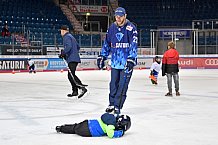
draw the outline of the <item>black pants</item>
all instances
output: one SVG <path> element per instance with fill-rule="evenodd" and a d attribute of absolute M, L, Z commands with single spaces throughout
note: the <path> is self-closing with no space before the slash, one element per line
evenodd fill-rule
<path fill-rule="evenodd" d="M 78 62 L 71 62 L 67 64 L 69 65 L 68 66 L 71 71 L 72 75 L 73 75 L 74 79 L 72 77 L 69 71 L 68 72 L 68 78 L 72 86 L 72 90 L 78 90 L 76 89 L 81 88 L 77 86 L 76 83 L 80 85 L 82 84 L 82 83 L 79 78 L 75 75 L 76 68 L 78 64 Z"/>
<path fill-rule="evenodd" d="M 35 65 L 34 64 L 30 66 L 29 67 L 29 71 L 31 74 L 32 71 L 35 72 Z"/>
<path fill-rule="evenodd" d="M 84 120 L 84 121 L 77 124 L 78 123 L 72 124 L 68 124 L 62 125 L 60 130 L 62 133 L 71 134 L 77 134 L 84 137 L 90 137 L 92 136 L 89 130 L 88 124 L 88 120 Z"/>

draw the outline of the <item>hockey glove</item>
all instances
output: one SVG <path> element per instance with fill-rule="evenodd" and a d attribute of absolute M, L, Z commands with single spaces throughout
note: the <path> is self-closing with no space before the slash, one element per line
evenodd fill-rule
<path fill-rule="evenodd" d="M 151 71 L 150 74 L 151 77 L 153 75 L 153 71 Z"/>
<path fill-rule="evenodd" d="M 128 73 L 132 71 L 134 66 L 135 66 L 135 62 L 133 60 L 129 59 L 128 59 L 125 66 L 125 72 Z"/>
<path fill-rule="evenodd" d="M 62 54 L 59 54 L 58 57 L 62 59 L 66 59 L 66 56 Z"/>
<path fill-rule="evenodd" d="M 99 69 L 103 69 L 105 66 L 105 62 L 103 62 L 107 59 L 103 56 L 99 55 L 97 59 L 97 65 Z"/>
<path fill-rule="evenodd" d="M 66 59 L 66 55 L 64 53 L 63 55 L 63 50 L 61 50 L 61 54 L 58 55 L 58 57 L 62 59 Z"/>

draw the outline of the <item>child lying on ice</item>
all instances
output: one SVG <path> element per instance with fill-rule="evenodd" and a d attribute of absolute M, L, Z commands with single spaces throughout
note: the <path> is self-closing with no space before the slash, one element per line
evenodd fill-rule
<path fill-rule="evenodd" d="M 79 123 L 71 124 L 67 124 L 59 126 L 56 126 L 56 130 L 58 133 L 75 134 L 85 137 L 95 137 L 106 136 L 106 135 L 110 138 L 115 138 L 122 137 L 126 131 L 130 128 L 131 124 L 131 120 L 129 116 L 127 115 L 122 115 L 116 118 L 113 114 L 105 113 L 101 116 L 101 119 L 85 120 Z"/>

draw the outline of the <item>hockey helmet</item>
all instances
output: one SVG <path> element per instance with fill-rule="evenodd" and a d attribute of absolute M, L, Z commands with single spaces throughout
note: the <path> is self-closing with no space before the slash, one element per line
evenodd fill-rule
<path fill-rule="evenodd" d="M 162 62 L 161 61 L 161 57 L 157 56 L 155 56 L 154 60 L 158 63 Z"/>
<path fill-rule="evenodd" d="M 123 115 L 119 116 L 118 120 L 117 124 L 118 122 L 117 126 L 118 124 L 118 128 L 121 128 L 126 131 L 131 127 L 131 120 L 129 116 L 127 115 Z"/>

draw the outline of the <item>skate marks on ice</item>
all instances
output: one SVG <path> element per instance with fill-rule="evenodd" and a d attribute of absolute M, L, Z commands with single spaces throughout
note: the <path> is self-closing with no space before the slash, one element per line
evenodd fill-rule
<path fill-rule="evenodd" d="M 11 106 L 0 104 L 1 115 L 2 117 L 0 117 L 0 120 L 19 120 L 22 124 L 29 125 L 39 125 L 39 123 L 35 121 L 28 116 L 21 112 L 17 109 L 16 108 L 15 106 Z M 14 116 L 12 117 L 3 117 L 4 116 L 8 116 L 9 113 L 11 115 L 9 116 Z"/>
<path fill-rule="evenodd" d="M 38 123 L 33 119 L 54 118 L 69 116 L 74 116 L 88 113 L 90 112 L 99 110 L 99 109 L 103 107 L 98 103 L 97 102 L 89 101 L 84 99 L 84 100 L 78 99 L 80 100 L 69 98 L 71 99 L 44 99 L 40 100 L 38 99 L 33 100 L 35 99 L 26 100 L 28 99 L 23 100 L 3 101 L 0 102 L 0 111 L 1 113 L 0 120 L 18 120 L 22 123 L 28 125 L 35 125 Z M 85 106 L 88 108 L 92 108 L 88 110 L 86 108 L 79 106 Z M 70 114 L 68 110 L 72 110 Z"/>

